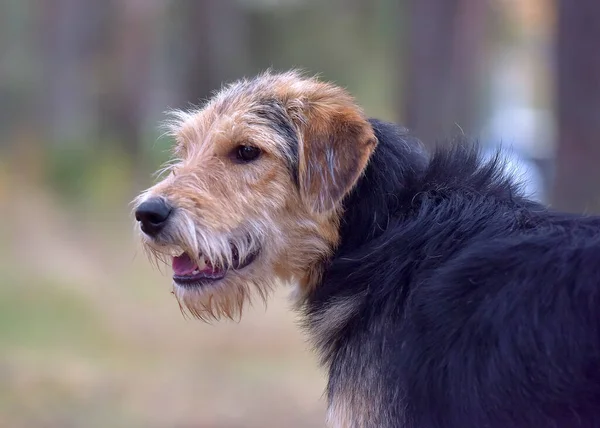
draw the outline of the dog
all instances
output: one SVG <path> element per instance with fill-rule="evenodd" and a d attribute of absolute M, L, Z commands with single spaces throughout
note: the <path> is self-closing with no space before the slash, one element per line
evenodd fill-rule
<path fill-rule="evenodd" d="M 199 109 L 175 112 L 167 125 L 174 142 L 174 160 L 165 167 L 163 178 L 135 199 L 135 215 L 145 249 L 156 259 L 173 263 L 173 291 L 182 309 L 201 319 L 240 318 L 244 305 L 256 297 L 266 300 L 271 289 L 282 282 L 293 287 L 294 304 L 327 372 L 328 425 L 335 428 L 600 427 L 600 217 L 556 212 L 524 195 L 518 182 L 505 170 L 501 153 L 484 161 L 476 145 L 459 138 L 430 153 L 404 127 L 367 117 L 348 92 L 337 85 L 292 71 L 281 73 L 268 72 L 227 85 Z"/>

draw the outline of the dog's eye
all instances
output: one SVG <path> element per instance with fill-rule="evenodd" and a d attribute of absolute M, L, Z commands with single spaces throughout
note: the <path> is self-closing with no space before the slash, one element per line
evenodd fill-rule
<path fill-rule="evenodd" d="M 239 161 L 245 162 L 249 162 L 255 160 L 259 156 L 261 152 L 259 148 L 252 146 L 246 145 L 242 145 L 237 148 L 236 156 Z"/>

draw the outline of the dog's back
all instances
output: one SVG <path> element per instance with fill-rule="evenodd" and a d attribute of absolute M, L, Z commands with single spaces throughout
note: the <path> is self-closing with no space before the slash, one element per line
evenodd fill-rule
<path fill-rule="evenodd" d="M 341 229 L 341 243 L 320 285 L 305 303 L 308 323 L 329 373 L 330 420 L 334 426 L 381 427 L 600 427 L 600 327 L 597 312 L 600 302 L 600 219 L 552 212 L 521 195 L 517 184 L 503 172 L 501 157 L 483 163 L 475 147 L 456 143 L 451 150 L 436 153 L 429 160 L 417 142 L 395 126 L 372 120 L 379 144 L 361 180 L 346 199 Z"/>

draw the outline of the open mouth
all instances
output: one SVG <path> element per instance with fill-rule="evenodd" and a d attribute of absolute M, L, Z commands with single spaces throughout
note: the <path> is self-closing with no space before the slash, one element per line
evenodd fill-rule
<path fill-rule="evenodd" d="M 224 278 L 229 270 L 240 270 L 252 263 L 256 258 L 258 251 L 251 253 L 241 262 L 239 256 L 237 249 L 233 248 L 233 262 L 231 268 L 225 268 L 217 266 L 213 266 L 201 253 L 199 256 L 200 262 L 198 263 L 191 258 L 188 253 L 184 253 L 177 257 L 173 257 L 172 266 L 174 274 L 173 279 L 176 284 L 187 287 L 201 286 Z"/>

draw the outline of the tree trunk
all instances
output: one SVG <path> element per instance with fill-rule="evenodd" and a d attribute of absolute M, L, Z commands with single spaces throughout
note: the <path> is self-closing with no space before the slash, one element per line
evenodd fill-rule
<path fill-rule="evenodd" d="M 486 2 L 479 0 L 408 0 L 407 5 L 408 28 L 407 78 L 404 84 L 404 124 L 430 147 L 451 134 L 476 132 L 479 120 L 479 81 L 485 37 Z"/>
<path fill-rule="evenodd" d="M 557 105 L 558 139 L 553 201 L 556 208 L 579 212 L 600 213 L 600 52 L 597 45 L 600 40 L 600 2 L 596 0 L 559 0 L 558 5 L 557 78 Z"/>
<path fill-rule="evenodd" d="M 239 3 L 233 0 L 188 0 L 178 4 L 181 8 L 183 25 L 182 32 L 184 64 L 185 70 L 181 91 L 184 102 L 196 104 L 200 103 L 211 95 L 223 82 L 240 77 L 239 73 L 248 65 L 246 43 L 246 25 L 245 14 Z"/>
<path fill-rule="evenodd" d="M 151 91 L 152 73 L 154 65 L 152 60 L 155 53 L 152 48 L 157 38 L 156 34 L 158 21 L 162 11 L 162 5 L 160 0 L 125 0 L 120 2 L 118 27 L 119 35 L 116 50 L 117 71 L 118 75 L 115 83 L 114 103 L 111 107 L 112 119 L 109 127 L 116 129 L 129 156 L 138 161 L 141 154 L 142 130 L 148 111 Z"/>
<path fill-rule="evenodd" d="M 43 101 L 39 107 L 42 111 L 41 116 L 48 134 L 46 139 L 60 146 L 67 142 L 72 143 L 89 135 L 94 125 L 94 113 L 86 70 L 95 50 L 95 36 L 103 17 L 102 13 L 105 6 L 100 2 L 87 3 L 76 0 L 49 0 L 42 3 L 42 24 L 39 29 L 44 85 Z"/>

